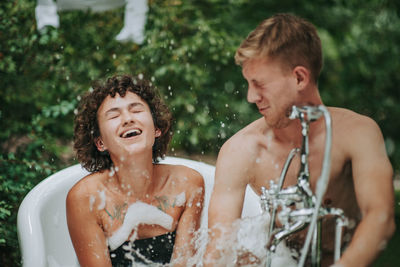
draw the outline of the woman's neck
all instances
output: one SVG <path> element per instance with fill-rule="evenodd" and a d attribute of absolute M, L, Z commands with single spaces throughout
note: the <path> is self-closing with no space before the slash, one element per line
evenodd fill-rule
<path fill-rule="evenodd" d="M 157 184 L 155 180 L 156 180 L 154 173 L 154 165 L 152 159 L 152 154 L 146 156 L 142 155 L 131 155 L 122 160 L 113 160 L 114 165 L 111 171 L 110 176 L 115 177 L 116 181 L 121 192 L 130 196 L 141 199 L 152 193 L 154 189 Z"/>

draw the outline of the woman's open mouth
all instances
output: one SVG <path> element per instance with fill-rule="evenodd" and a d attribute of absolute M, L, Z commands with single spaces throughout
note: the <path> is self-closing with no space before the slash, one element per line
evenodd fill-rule
<path fill-rule="evenodd" d="M 124 132 L 119 136 L 122 138 L 128 138 L 136 136 L 141 134 L 142 132 L 142 130 L 135 128 L 136 129 L 131 129 Z"/>

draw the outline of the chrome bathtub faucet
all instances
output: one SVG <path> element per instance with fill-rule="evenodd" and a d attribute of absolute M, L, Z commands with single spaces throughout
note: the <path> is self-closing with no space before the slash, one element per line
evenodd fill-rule
<path fill-rule="evenodd" d="M 321 219 L 328 215 L 336 217 L 335 247 L 334 256 L 335 261 L 340 258 L 341 246 L 341 238 L 343 227 L 348 226 L 348 220 L 341 209 L 321 207 L 322 199 L 328 185 L 330 170 L 330 156 L 332 137 L 331 118 L 326 106 L 321 105 L 317 106 L 293 106 L 289 119 L 299 119 L 301 123 L 302 144 L 301 148 L 295 148 L 291 150 L 283 167 L 278 184 L 271 180 L 269 188 L 261 187 L 260 203 L 263 211 L 270 213 L 270 223 L 268 231 L 268 242 L 266 246 L 267 252 L 267 266 L 271 266 L 271 256 L 276 250 L 278 244 L 287 237 L 309 226 L 299 262 L 298 266 L 303 267 L 308 253 L 311 241 L 311 263 L 313 267 L 321 266 Z M 321 175 L 318 180 L 315 195 L 312 191 L 309 181 L 310 176 L 308 159 L 309 155 L 309 124 L 314 121 L 324 116 L 326 129 L 325 148 Z M 284 181 L 291 162 L 295 155 L 300 155 L 300 168 L 298 173 L 296 185 L 283 188 Z M 282 227 L 276 227 L 275 222 L 278 217 Z"/>

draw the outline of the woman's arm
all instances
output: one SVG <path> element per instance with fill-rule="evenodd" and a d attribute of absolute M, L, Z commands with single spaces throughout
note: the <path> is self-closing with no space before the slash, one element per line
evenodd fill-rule
<path fill-rule="evenodd" d="M 87 189 L 88 187 L 81 183 L 79 183 L 73 187 L 68 194 L 66 202 L 67 218 L 68 227 L 71 239 L 81 267 L 89 266 L 98 267 L 110 267 L 111 263 L 106 238 L 102 229 L 98 223 L 96 213 L 97 213 L 96 204 L 90 202 L 90 193 Z"/>
<path fill-rule="evenodd" d="M 172 259 L 173 266 L 187 266 L 190 264 L 189 260 L 195 253 L 195 234 L 198 229 L 199 230 L 204 199 L 204 180 L 200 174 L 190 169 L 190 172 L 185 176 L 189 178 L 185 191 L 187 199 L 184 210 L 180 218 L 178 223 Z"/>

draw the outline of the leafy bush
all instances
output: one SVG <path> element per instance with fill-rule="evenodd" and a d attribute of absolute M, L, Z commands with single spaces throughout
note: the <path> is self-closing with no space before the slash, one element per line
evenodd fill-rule
<path fill-rule="evenodd" d="M 295 5 L 290 1 L 205 0 L 201 1 L 151 0 L 146 28 L 147 42 L 141 46 L 131 43 L 118 43 L 114 38 L 123 26 L 123 8 L 101 13 L 86 11 L 60 12 L 60 29 L 48 27 L 41 34 L 36 30 L 34 12 L 36 0 L 13 0 L 0 3 L 0 145 L 0 266 L 18 266 L 19 258 L 16 231 L 16 215 L 19 204 L 30 189 L 49 174 L 74 162 L 71 151 L 73 112 L 81 94 L 88 90 L 93 80 L 102 79 L 116 73 L 142 73 L 158 87 L 171 108 L 175 118 L 173 139 L 170 154 L 180 151 L 191 153 L 211 153 L 215 155 L 225 140 L 241 128 L 259 116 L 253 106 L 246 103 L 246 84 L 241 75 L 241 69 L 234 64 L 233 55 L 240 42 L 260 21 L 277 12 L 291 12 L 307 18 L 317 26 L 323 43 L 325 62 L 320 82 L 321 93 L 326 104 L 349 108 L 374 118 L 382 128 L 392 162 L 398 174 L 400 167 L 400 141 L 399 135 L 400 95 L 398 88 L 399 80 L 400 36 L 399 4 L 395 1 L 321 1 L 301 0 Z"/>

